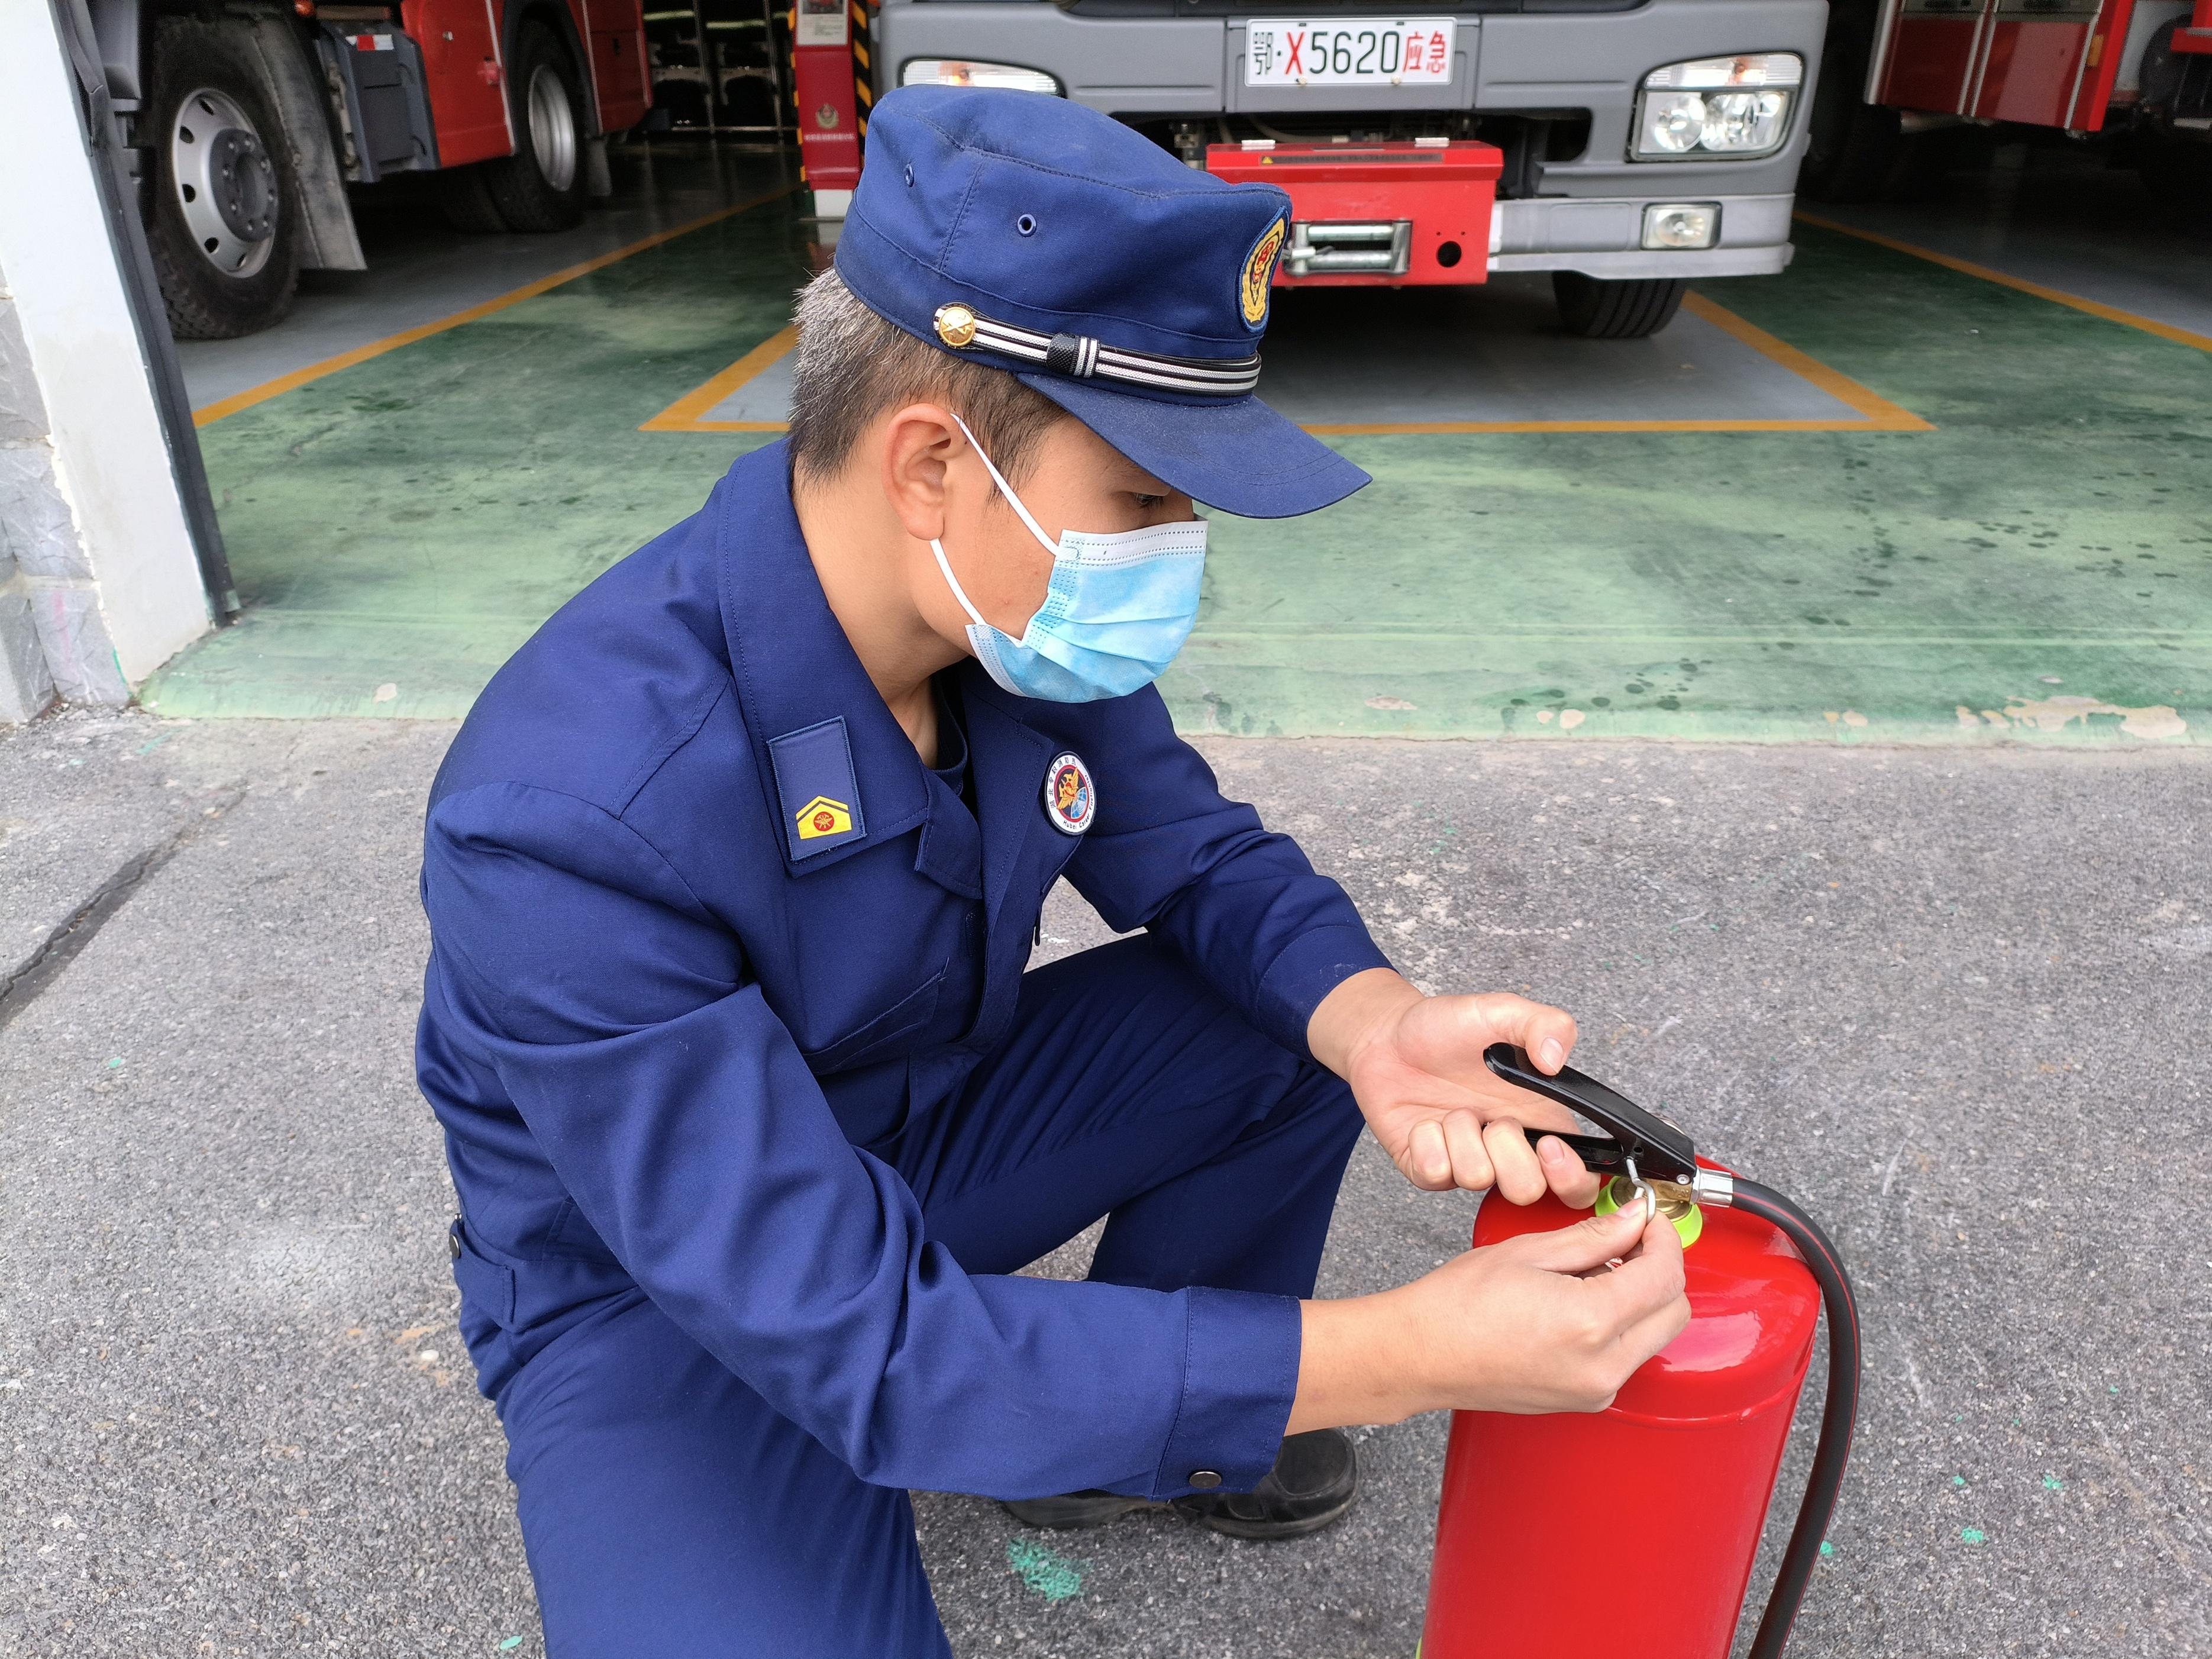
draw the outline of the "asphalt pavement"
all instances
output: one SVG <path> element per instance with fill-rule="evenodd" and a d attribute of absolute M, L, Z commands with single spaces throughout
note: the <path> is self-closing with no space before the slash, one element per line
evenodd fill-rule
<path fill-rule="evenodd" d="M 1204 745 L 1225 781 L 1345 882 L 1402 969 L 1431 988 L 1526 989 L 1577 1014 L 1583 1067 L 1668 1112 L 1712 1152 L 1820 1215 L 1856 1272 L 1867 1334 L 1866 1395 L 1854 1464 L 1792 1656 L 2212 1653 L 2212 1240 L 2197 1213 L 2212 1183 L 2205 1080 L 2212 1051 L 2212 889 L 2202 848 L 2212 763 L 2205 752 L 1212 740 Z M 413 885 L 422 799 L 452 726 L 429 722 L 191 722 L 72 712 L 0 737 L 0 1656 L 532 1655 L 543 1650 L 495 1422 L 459 1351 L 443 1236 L 452 1194 L 409 1055 L 426 937 Z M 1364 1498 L 1338 1528 L 1290 1545 L 1241 1544 L 1161 1516 L 1079 1535 L 1031 1533 L 971 1498 L 918 1495 L 921 1537 L 957 1653 L 1017 1659 L 1158 1655 L 1409 1659 L 1420 1628 L 1446 1422 L 1435 1417 L 1361 1432 Z M 1418 1274 L 1464 1244 L 1474 1200 L 1414 1193 L 1364 1144 L 1339 1206 L 1322 1291 L 1366 1292 Z M 1555 1541 L 1598 1653 L 1666 1615 L 1605 1602 L 1605 1561 L 1628 1548 L 1593 1491 L 1588 1527 Z M 1047 914 L 1048 954 L 1105 937 L 1063 887 Z M 1725 1497 L 1650 1470 L 1679 1485 L 1681 1526 Z M 1080 1240 L 1037 1270 L 1080 1272 Z"/>

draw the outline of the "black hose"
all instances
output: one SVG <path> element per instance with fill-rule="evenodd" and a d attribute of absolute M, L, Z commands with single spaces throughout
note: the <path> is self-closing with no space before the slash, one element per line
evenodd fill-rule
<path fill-rule="evenodd" d="M 1749 1654 L 1749 1659 L 1780 1659 L 1815 1565 L 1844 1474 L 1855 1423 L 1860 1374 L 1860 1333 L 1854 1297 L 1839 1255 L 1816 1223 L 1793 1202 L 1769 1188 L 1738 1177 L 1734 1183 L 1733 1207 L 1759 1218 L 1784 1232 L 1796 1248 L 1822 1291 L 1830 1330 L 1826 1395 L 1815 1454 L 1798 1516 Z"/>

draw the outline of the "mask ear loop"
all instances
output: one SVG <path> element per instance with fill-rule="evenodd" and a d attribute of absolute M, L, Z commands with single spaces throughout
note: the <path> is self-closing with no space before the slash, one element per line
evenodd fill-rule
<path fill-rule="evenodd" d="M 977 627 L 988 629 L 991 626 L 971 603 L 952 571 L 940 540 L 933 538 L 929 544 L 944 579 L 962 608 Z"/>
<path fill-rule="evenodd" d="M 999 471 L 966 423 L 956 412 L 948 411 L 968 439 L 997 488 L 1030 532 L 1048 553 L 1058 558 L 1061 550 L 1057 544 L 1047 536 Z"/>

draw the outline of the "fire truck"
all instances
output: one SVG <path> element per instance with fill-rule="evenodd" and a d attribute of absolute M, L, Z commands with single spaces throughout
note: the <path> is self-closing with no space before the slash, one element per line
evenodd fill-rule
<path fill-rule="evenodd" d="M 918 82 L 1004 86 L 1080 100 L 1143 131 L 1197 170 L 1280 185 L 1292 198 L 1292 220 L 1274 267 L 1278 287 L 1468 285 L 1503 272 L 1547 272 L 1566 328 L 1589 337 L 1642 337 L 1667 325 L 1692 279 L 1779 272 L 1790 262 L 1791 206 L 1828 17 L 1826 0 L 1462 0 L 1394 12 L 1389 0 L 1294 0 L 1277 10 L 1248 0 L 884 0 L 873 20 L 872 96 Z M 801 100 L 801 132 L 823 112 Z"/>
<path fill-rule="evenodd" d="M 2212 0 L 1836 0 L 1812 112 L 1804 181 L 1808 193 L 1842 202 L 1899 193 L 1941 168 L 1962 138 L 2004 125 L 2060 130 L 2077 137 L 2108 132 L 2123 141 L 2153 191 L 2179 204 L 2212 209 Z"/>
<path fill-rule="evenodd" d="M 395 5 L 332 4 L 307 0 L 224 0 L 218 6 L 169 0 L 88 0 L 109 88 L 124 131 L 152 253 L 174 333 L 184 338 L 234 337 L 269 325 L 289 310 L 300 270 L 365 269 L 348 191 L 404 173 L 433 173 L 447 216 L 462 229 L 550 232 L 578 222 L 587 191 L 605 173 L 604 137 L 639 124 L 650 105 L 641 0 L 401 0 Z"/>

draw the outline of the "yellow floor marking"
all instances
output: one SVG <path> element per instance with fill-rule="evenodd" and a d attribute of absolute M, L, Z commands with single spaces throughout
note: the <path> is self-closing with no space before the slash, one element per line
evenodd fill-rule
<path fill-rule="evenodd" d="M 792 194 L 799 186 L 790 185 L 720 210 L 544 276 L 493 299 L 426 325 L 404 331 L 298 369 L 205 406 L 194 413 L 194 427 L 202 428 L 331 374 L 418 341 L 482 319 L 669 241 Z"/>
<path fill-rule="evenodd" d="M 1883 431 L 1934 431 L 1932 424 L 1720 306 L 1693 292 L 1685 295 L 1685 308 L 1866 417 L 1870 425 Z M 1838 423 L 1837 429 L 1852 429 L 1849 423 Z"/>
<path fill-rule="evenodd" d="M 742 386 L 787 355 L 796 346 L 796 325 L 787 325 L 717 375 L 642 424 L 640 430 L 650 432 L 781 432 L 787 429 L 787 422 L 708 422 L 701 418 Z"/>
<path fill-rule="evenodd" d="M 1936 264 L 1946 268 L 2200 350 L 2212 352 L 2212 336 L 2185 329 L 1893 238 L 1801 211 L 1793 216 L 1802 223 L 1862 240 Z"/>
<path fill-rule="evenodd" d="M 1694 292 L 1685 296 L 1683 307 L 1856 411 L 1861 419 L 1626 420 L 1360 423 L 1311 423 L 1303 429 L 1322 436 L 1589 433 L 1674 434 L 1784 432 L 1923 432 L 1935 430 L 1933 425 Z M 787 429 L 786 422 L 714 421 L 703 418 L 710 410 L 786 356 L 795 343 L 795 331 L 787 325 L 706 383 L 645 422 L 641 431 L 691 433 L 779 433 Z"/>
<path fill-rule="evenodd" d="M 1859 413 L 1863 419 L 1753 419 L 1467 422 L 1354 424 L 1315 423 L 1304 429 L 1322 436 L 1569 433 L 1678 434 L 1785 432 L 1926 432 L 1936 428 L 1929 422 L 1696 293 L 1685 295 L 1682 307 Z"/>

